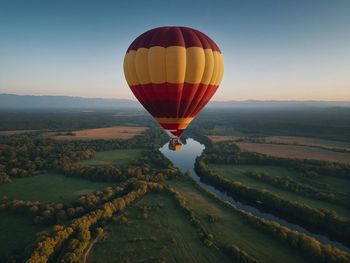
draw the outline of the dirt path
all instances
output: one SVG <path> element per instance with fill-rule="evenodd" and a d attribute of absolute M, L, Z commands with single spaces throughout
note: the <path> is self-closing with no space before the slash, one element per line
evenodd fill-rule
<path fill-rule="evenodd" d="M 89 245 L 84 254 L 83 257 L 82 263 L 86 263 L 87 262 L 87 258 L 90 252 L 93 247 L 105 234 L 103 231 L 102 233 L 95 238 Z"/>

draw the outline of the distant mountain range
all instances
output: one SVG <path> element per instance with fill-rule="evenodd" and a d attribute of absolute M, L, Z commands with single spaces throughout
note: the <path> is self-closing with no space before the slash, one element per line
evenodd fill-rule
<path fill-rule="evenodd" d="M 141 105 L 137 101 L 124 99 L 111 99 L 89 98 L 78 97 L 64 96 L 40 96 L 24 95 L 4 94 L 0 94 L 0 109 L 116 109 L 121 108 L 125 109 L 130 108 L 141 108 Z"/>
<path fill-rule="evenodd" d="M 140 103 L 135 100 L 121 99 L 112 99 L 90 98 L 63 96 L 38 96 L 24 95 L 4 94 L 0 94 L 0 109 L 142 109 Z M 208 104 L 208 108 L 218 108 L 222 109 L 237 108 L 294 108 L 317 107 L 350 107 L 350 101 L 344 101 L 340 102 L 336 101 L 265 101 L 249 100 L 247 101 L 213 101 Z"/>

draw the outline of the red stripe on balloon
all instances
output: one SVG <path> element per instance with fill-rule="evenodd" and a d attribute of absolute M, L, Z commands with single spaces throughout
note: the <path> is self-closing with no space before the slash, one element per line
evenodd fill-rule
<path fill-rule="evenodd" d="M 129 86 L 135 95 L 135 97 L 137 93 L 143 100 L 154 99 L 154 95 L 157 95 L 157 98 L 167 100 L 173 99 L 179 95 L 181 95 L 181 100 L 191 100 L 200 94 L 200 95 L 205 94 L 206 97 L 210 97 L 214 95 L 219 85 L 195 84 L 188 83 L 178 84 L 166 83 L 158 84 L 150 83 L 142 85 L 137 85 Z"/>
<path fill-rule="evenodd" d="M 196 116 L 205 106 L 210 100 L 215 93 L 218 88 L 218 86 L 210 85 L 209 84 L 208 88 L 201 98 L 197 103 L 195 107 L 192 107 L 192 110 L 190 114 L 193 116 Z"/>
<path fill-rule="evenodd" d="M 195 116 L 207 103 L 215 93 L 218 87 L 217 85 L 193 84 L 186 83 L 180 84 L 162 83 L 164 84 L 155 84 L 135 85 L 130 87 L 132 91 L 148 112 L 157 117 L 182 117 Z"/>
<path fill-rule="evenodd" d="M 218 87 L 217 85 L 193 84 L 186 83 L 184 84 L 176 84 L 164 83 L 162 84 L 155 84 L 135 85 L 130 87 L 132 91 L 148 112 L 150 112 L 153 116 L 162 117 L 182 117 L 195 116 L 207 103 L 215 93 Z"/>
<path fill-rule="evenodd" d="M 206 49 L 210 49 L 221 52 L 215 42 L 209 37 L 203 33 L 197 30 L 191 28 L 185 27 L 180 27 L 173 26 L 169 27 L 161 27 L 150 30 L 142 34 L 132 42 L 127 51 L 128 52 L 131 50 L 136 50 L 140 48 L 149 48 L 155 46 L 167 47 L 172 46 L 180 46 L 188 48 L 191 47 L 198 47 Z"/>

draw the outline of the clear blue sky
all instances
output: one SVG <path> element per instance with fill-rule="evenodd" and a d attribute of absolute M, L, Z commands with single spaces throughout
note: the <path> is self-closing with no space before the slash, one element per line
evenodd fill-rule
<path fill-rule="evenodd" d="M 0 0 L 0 93 L 30 94 L 37 95 L 73 95 L 87 97 L 120 98 L 134 98 L 125 81 L 122 68 L 124 53 L 131 41 L 140 34 L 153 27 L 168 25 L 181 25 L 195 28 L 205 33 L 215 40 L 223 52 L 225 60 L 225 72 L 223 81 L 214 99 L 219 100 L 244 100 L 248 99 L 281 100 L 289 99 L 338 100 L 350 100 L 350 1 L 346 0 L 325 1 L 321 0 L 231 1 L 111 1 L 68 1 Z"/>

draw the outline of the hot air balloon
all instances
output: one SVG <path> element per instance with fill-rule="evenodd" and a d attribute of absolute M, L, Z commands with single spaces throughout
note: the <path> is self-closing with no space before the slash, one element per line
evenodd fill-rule
<path fill-rule="evenodd" d="M 173 136 L 169 144 L 169 148 L 175 150 L 181 149 L 180 136 L 190 123 L 208 102 L 215 93 L 222 79 L 224 68 L 223 56 L 219 48 L 211 38 L 197 30 L 188 27 L 168 26 L 152 29 L 142 34 L 133 41 L 127 50 L 124 60 L 124 72 L 127 82 L 135 96 L 143 106 L 158 122 L 161 126 Z"/>

